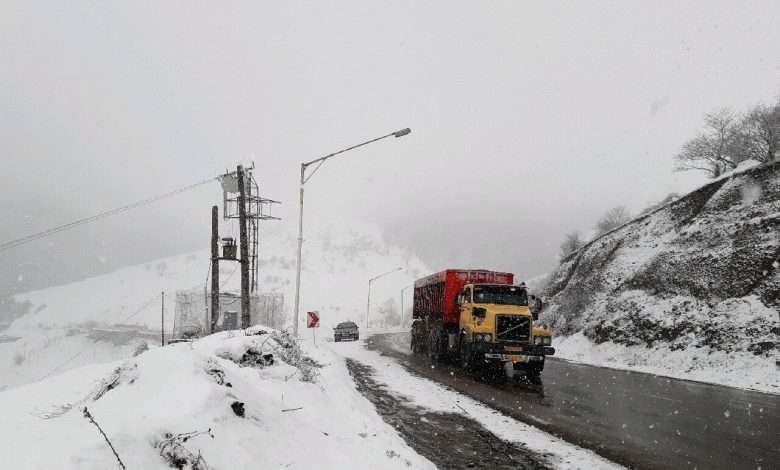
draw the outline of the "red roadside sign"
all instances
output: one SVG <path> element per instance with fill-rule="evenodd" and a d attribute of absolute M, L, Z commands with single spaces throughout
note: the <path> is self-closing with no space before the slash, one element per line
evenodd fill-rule
<path fill-rule="evenodd" d="M 315 328 L 319 327 L 319 316 L 318 312 L 314 311 L 310 311 L 306 313 L 308 314 L 307 328 Z"/>

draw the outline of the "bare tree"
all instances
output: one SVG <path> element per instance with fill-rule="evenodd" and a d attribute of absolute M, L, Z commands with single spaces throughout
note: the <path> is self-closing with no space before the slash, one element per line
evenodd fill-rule
<path fill-rule="evenodd" d="M 741 139 L 746 157 L 764 163 L 780 157 L 780 99 L 774 106 L 758 105 L 744 117 L 741 131 Z"/>
<path fill-rule="evenodd" d="M 616 206 L 606 212 L 598 222 L 595 227 L 597 234 L 601 235 L 614 229 L 628 222 L 631 218 L 630 213 L 626 207 L 622 206 Z"/>
<path fill-rule="evenodd" d="M 584 245 L 584 241 L 582 240 L 579 231 L 575 231 L 566 234 L 563 241 L 560 246 L 559 259 L 563 259 L 570 254 L 580 249 Z"/>
<path fill-rule="evenodd" d="M 736 168 L 739 162 L 747 158 L 743 150 L 744 144 L 741 128 L 741 121 L 731 109 L 724 108 L 715 112 L 710 113 L 705 116 L 705 130 L 696 137 L 685 143 L 680 152 L 675 158 L 677 162 L 676 171 L 698 170 L 707 172 L 711 178 L 716 178 L 724 172 Z"/>

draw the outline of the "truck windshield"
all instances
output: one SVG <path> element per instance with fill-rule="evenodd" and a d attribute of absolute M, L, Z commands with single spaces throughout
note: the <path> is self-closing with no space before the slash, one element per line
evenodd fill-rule
<path fill-rule="evenodd" d="M 517 286 L 501 285 L 475 285 L 473 292 L 473 298 L 475 303 L 484 303 L 508 305 L 528 305 L 527 293 L 525 289 Z"/>

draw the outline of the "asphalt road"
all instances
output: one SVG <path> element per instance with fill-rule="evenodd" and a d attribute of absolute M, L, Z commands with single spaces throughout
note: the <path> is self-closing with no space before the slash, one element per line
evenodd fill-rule
<path fill-rule="evenodd" d="M 511 381 L 504 383 L 486 382 L 463 373 L 454 365 L 432 366 L 428 358 L 399 351 L 408 345 L 408 333 L 375 335 L 368 340 L 368 347 L 394 357 L 411 370 L 468 395 L 515 418 L 543 429 L 571 442 L 590 449 L 609 459 L 635 469 L 762 469 L 780 469 L 780 396 L 620 370 L 596 367 L 556 360 L 547 360 L 541 386 Z"/>

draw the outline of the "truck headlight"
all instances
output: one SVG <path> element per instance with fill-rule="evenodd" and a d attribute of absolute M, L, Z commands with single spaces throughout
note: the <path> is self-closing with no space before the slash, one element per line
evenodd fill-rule
<path fill-rule="evenodd" d="M 543 344 L 548 346 L 551 345 L 552 339 L 552 337 L 548 336 L 546 336 L 545 335 Z"/>
<path fill-rule="evenodd" d="M 492 334 L 490 333 L 475 333 L 473 336 L 475 342 L 491 342 L 492 340 Z"/>

